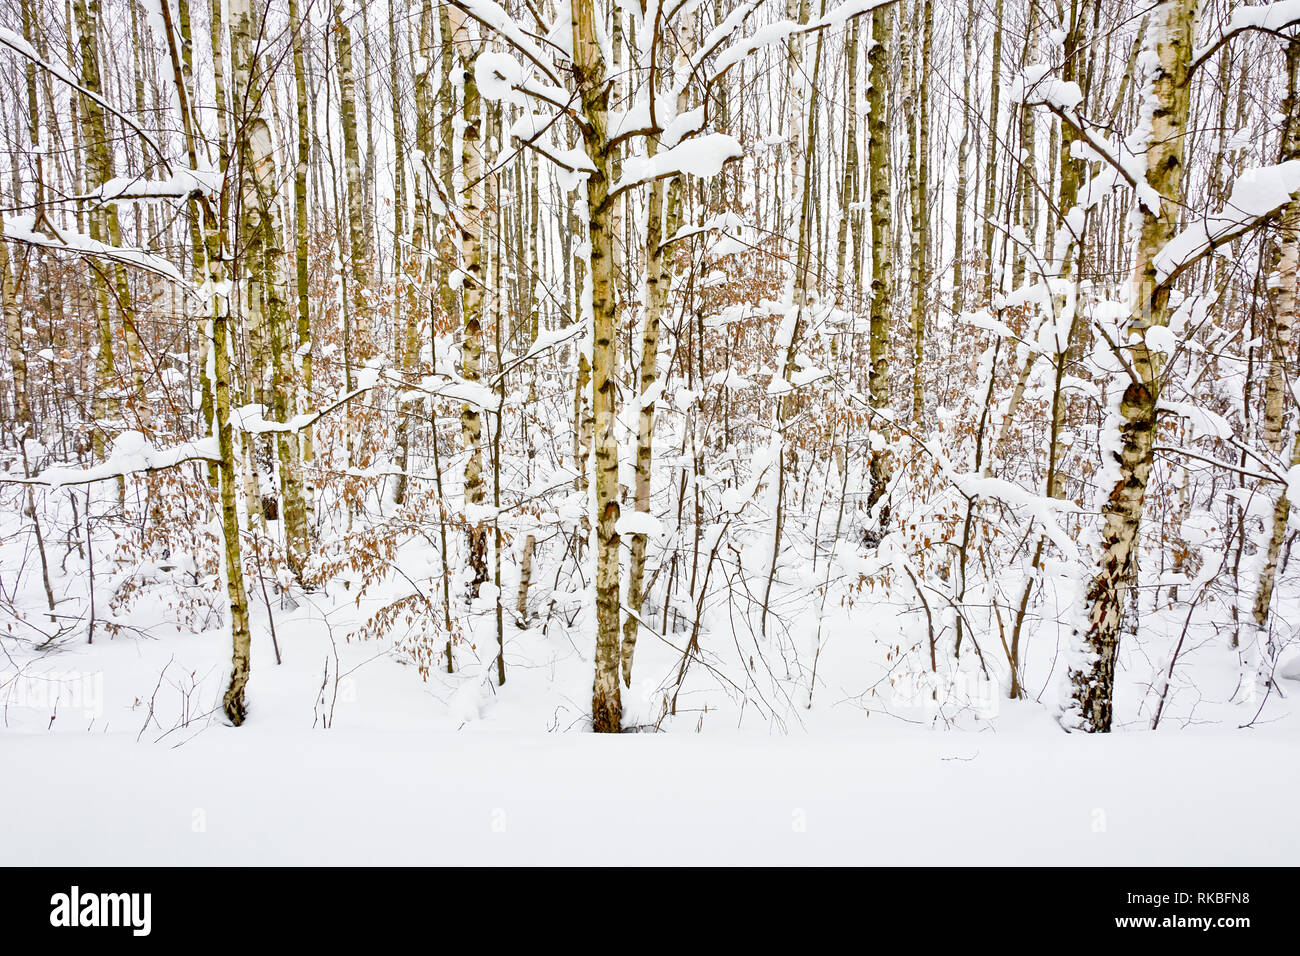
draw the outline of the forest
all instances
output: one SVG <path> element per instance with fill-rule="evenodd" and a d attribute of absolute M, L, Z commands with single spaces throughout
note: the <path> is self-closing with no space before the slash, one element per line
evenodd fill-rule
<path fill-rule="evenodd" d="M 5 731 L 110 734 L 173 744 L 214 727 L 498 726 L 530 732 L 795 734 L 890 724 L 979 732 L 1002 721 L 1050 722 L 1035 747 L 1085 732 L 1266 728 L 1294 746 L 1289 696 L 1299 690 L 1300 354 L 1296 326 L 1300 239 L 1300 0 L 372 0 L 0 0 L 0 103 L 8 174 L 0 177 L 0 703 Z"/>

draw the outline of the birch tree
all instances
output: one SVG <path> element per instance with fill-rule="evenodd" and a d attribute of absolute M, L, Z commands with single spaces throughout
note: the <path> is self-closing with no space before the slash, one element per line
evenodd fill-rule
<path fill-rule="evenodd" d="M 1161 0 L 1149 14 L 1145 63 L 1144 114 L 1151 116 L 1145 135 L 1143 164 L 1135 185 L 1139 222 L 1134 239 L 1134 262 L 1131 281 L 1132 310 L 1121 327 L 1116 358 L 1123 363 L 1123 374 L 1114 381 L 1103 455 L 1106 459 L 1101 486 L 1106 494 L 1101 504 L 1102 525 L 1097 569 L 1086 594 L 1086 623 L 1081 634 L 1084 657 L 1070 667 L 1074 709 L 1066 715 L 1066 725 L 1089 732 L 1108 732 L 1112 723 L 1115 668 L 1125 604 L 1125 589 L 1136 586 L 1135 565 L 1147 487 L 1152 467 L 1163 359 L 1151 330 L 1168 326 L 1170 286 L 1159 274 L 1155 257 L 1175 236 L 1181 199 L 1190 93 L 1188 75 L 1197 20 L 1198 0 Z"/>

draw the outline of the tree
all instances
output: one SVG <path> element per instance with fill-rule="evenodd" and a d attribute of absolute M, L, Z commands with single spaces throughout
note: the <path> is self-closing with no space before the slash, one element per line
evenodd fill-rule
<path fill-rule="evenodd" d="M 1156 257 L 1175 235 L 1182 190 L 1190 91 L 1188 83 L 1197 19 L 1196 0 L 1162 0 L 1152 10 L 1147 31 L 1145 108 L 1150 111 L 1150 129 L 1146 136 L 1144 169 L 1136 185 L 1139 225 L 1136 231 L 1131 283 L 1133 307 L 1115 344 L 1124 374 L 1115 381 L 1104 455 L 1109 458 L 1103 477 L 1102 528 L 1097 569 L 1087 592 L 1087 615 L 1081 641 L 1086 656 L 1070 668 L 1074 709 L 1065 716 L 1066 725 L 1092 733 L 1111 730 L 1115 671 L 1126 589 L 1136 585 L 1135 567 L 1146 492 L 1151 473 L 1163 361 L 1149 330 L 1166 328 L 1170 313 L 1170 283 L 1159 275 Z"/>

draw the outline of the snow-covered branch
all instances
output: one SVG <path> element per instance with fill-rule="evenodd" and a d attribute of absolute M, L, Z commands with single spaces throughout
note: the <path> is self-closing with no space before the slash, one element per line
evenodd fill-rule
<path fill-rule="evenodd" d="M 0 475 L 0 483 L 36 485 L 57 488 L 73 485 L 80 485 L 142 473 L 159 471 L 192 461 L 216 461 L 220 458 L 216 440 L 211 438 L 157 450 L 140 431 L 125 431 L 116 436 L 106 461 L 88 468 L 62 465 L 50 466 L 34 477 L 22 478 Z"/>
<path fill-rule="evenodd" d="M 1156 256 L 1155 265 L 1159 281 L 1166 284 L 1201 259 L 1259 225 L 1287 204 L 1300 189 L 1300 159 L 1279 164 L 1246 170 L 1236 180 L 1229 198 L 1221 210 L 1190 223 L 1171 240 Z"/>

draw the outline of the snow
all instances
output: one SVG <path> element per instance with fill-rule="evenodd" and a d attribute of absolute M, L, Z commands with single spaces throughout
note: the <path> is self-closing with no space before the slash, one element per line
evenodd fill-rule
<path fill-rule="evenodd" d="M 1300 464 L 1290 468 L 1285 477 L 1288 497 L 1293 504 L 1300 503 Z"/>
<path fill-rule="evenodd" d="M 312 424 L 320 416 L 315 413 L 305 413 L 297 415 L 283 423 L 264 418 L 267 411 L 266 406 L 259 404 L 249 404 L 232 410 L 230 418 L 234 429 L 251 434 L 289 433 L 298 431 Z"/>
<path fill-rule="evenodd" d="M 728 212 L 709 217 L 702 225 L 685 225 L 681 227 L 669 238 L 662 244 L 666 246 L 691 237 L 714 231 L 742 230 L 744 226 L 743 220 L 736 214 Z M 719 256 L 726 254 L 725 248 L 720 248 L 729 238 L 724 236 L 721 242 L 710 247 L 711 254 Z"/>
<path fill-rule="evenodd" d="M 754 387 L 754 383 L 737 373 L 734 368 L 728 368 L 722 375 L 721 384 L 728 389 L 734 391 L 742 391 Z"/>
<path fill-rule="evenodd" d="M 141 249 L 115 246 L 95 239 L 79 232 L 64 230 L 53 236 L 35 231 L 35 216 L 25 215 L 6 218 L 4 225 L 4 238 L 33 245 L 120 261 L 157 274 L 190 291 L 195 291 L 174 264 L 164 258 Z"/>
<path fill-rule="evenodd" d="M 1178 402 L 1162 398 L 1159 404 L 1160 410 L 1186 418 L 1191 426 L 1191 436 L 1194 440 L 1200 437 L 1209 437 L 1223 439 L 1231 438 L 1234 434 L 1234 429 L 1225 418 L 1211 411 L 1188 402 Z"/>
<path fill-rule="evenodd" d="M 993 228 L 996 254 L 1028 252 L 1024 271 L 971 255 L 966 310 L 951 310 L 955 136 L 935 136 L 934 271 L 918 291 L 900 257 L 891 282 L 900 302 L 926 290 L 925 415 L 872 406 L 863 238 L 854 228 L 852 288 L 832 281 L 844 156 L 843 25 L 890 0 L 828 0 L 801 26 L 781 3 L 613 0 L 629 19 L 606 120 L 621 162 L 619 265 L 612 418 L 592 427 L 616 439 L 620 598 L 634 538 L 646 548 L 641 628 L 620 736 L 591 735 L 598 496 L 572 390 L 577 355 L 593 356 L 593 274 L 583 181 L 596 167 L 581 144 L 569 0 L 526 9 L 496 0 L 453 0 L 454 39 L 486 102 L 504 105 L 484 145 L 503 244 L 487 250 L 484 368 L 467 380 L 456 316 L 420 305 L 420 369 L 393 358 L 408 305 L 393 257 L 412 221 L 393 222 L 395 151 L 387 105 L 409 118 L 410 86 L 394 105 L 377 73 L 359 83 L 376 98 L 373 285 L 365 344 L 343 338 L 346 253 L 324 233 L 312 246 L 314 351 L 322 360 L 278 423 L 247 359 L 255 329 L 232 324 L 231 423 L 241 439 L 316 429 L 304 470 L 313 536 L 302 579 L 286 560 L 287 508 L 258 515 L 249 492 L 273 494 L 294 443 L 237 441 L 234 490 L 253 651 L 246 723 L 234 729 L 221 713 L 232 643 L 220 501 L 203 477 L 218 451 L 200 412 L 200 350 L 215 308 L 239 311 L 248 276 L 190 287 L 184 199 L 226 189 L 235 221 L 239 184 L 140 148 L 131 117 L 113 114 L 119 175 L 97 188 L 66 185 L 48 217 L 4 216 L 5 237 L 31 245 L 23 269 L 88 269 L 62 252 L 131 264 L 153 413 L 141 426 L 124 342 L 115 380 L 85 394 L 94 362 L 58 324 L 93 319 L 94 297 L 64 296 L 57 321 L 45 317 L 40 275 L 23 271 L 19 323 L 34 392 L 67 380 L 75 395 L 42 395 L 37 427 L 0 465 L 0 818 L 22 822 L 0 839 L 0 863 L 692 863 L 1259 864 L 1300 855 L 1300 721 L 1299 564 L 1280 568 L 1271 620 L 1280 680 L 1261 701 L 1244 699 L 1263 641 L 1245 629 L 1279 483 L 1300 502 L 1300 467 L 1246 433 L 1247 336 L 1269 346 L 1254 309 L 1274 257 L 1266 242 L 1240 242 L 1232 270 L 1182 273 L 1297 195 L 1300 162 L 1248 171 L 1233 185 L 1206 164 L 1225 136 L 1216 129 L 1189 145 L 1184 195 L 1159 196 L 1147 180 L 1156 49 L 1169 25 L 1152 22 L 1130 99 L 1114 96 L 1138 19 L 1097 37 L 1096 121 L 1087 119 L 1079 85 L 1060 80 L 1065 32 L 1049 21 L 1029 48 L 1008 53 L 997 171 L 1030 159 L 1014 135 L 1020 104 L 1043 104 L 1035 215 L 979 217 L 982 169 L 969 168 L 967 238 Z M 1061 732 L 1106 499 L 1115 480 L 1126 352 L 1165 356 L 1130 633 L 1116 650 L 1113 735 Z M 735 190 L 686 190 L 665 244 L 673 269 L 657 355 L 644 355 L 646 182 L 715 176 L 737 158 Z M 804 134 L 786 93 L 806 92 L 822 42 L 823 101 L 809 199 L 821 212 L 806 298 L 794 295 L 791 154 Z M 1183 230 L 1156 258 L 1171 286 L 1169 323 L 1147 327 L 1126 299 L 1139 207 L 1177 213 Z M 410 287 L 415 297 L 466 290 L 455 205 L 463 174 L 444 182 L 419 148 L 405 168 L 440 221 L 423 235 L 450 288 Z M 974 100 L 936 82 L 934 123 L 988 144 L 987 66 L 975 59 Z M 1083 130 L 1072 150 L 1090 174 L 1073 209 L 1053 210 L 1047 133 L 1064 118 Z M 1273 152 L 1282 77 L 1245 89 L 1236 144 L 1255 157 Z M 174 201 L 122 217 L 121 249 L 60 228 L 81 204 Z M 438 66 L 410 20 L 371 66 L 410 79 Z M 1262 6 L 1220 4 L 1223 31 L 1290 24 L 1300 0 Z M 465 410 L 483 411 L 482 504 L 468 502 Z M 987 10 L 971 19 L 936 4 L 938 44 L 988 34 Z M 340 147 L 329 62 L 314 97 L 325 154 Z M 214 126 L 210 51 L 199 45 L 194 74 L 200 117 Z M 648 497 L 636 474 L 638 426 L 656 408 Z M 490 583 L 471 584 L 466 528 L 485 530 Z M 180 151 L 179 96 L 149 120 L 163 146 Z M 1279 62 L 1276 35 L 1240 40 L 1246 64 Z M 1076 320 L 1092 324 L 1092 347 L 1053 370 Z M 1197 123 L 1219 106 L 1212 70 L 1195 72 Z M 893 461 L 888 493 L 870 508 L 872 449 Z M 55 113 L 82 95 L 56 63 L 51 70 Z M 23 153 L 71 162 L 49 129 Z M 1045 493 L 1051 438 L 1059 440 L 1059 499 Z M 895 196 L 893 234 L 912 245 L 906 198 Z M 1243 806 L 1267 825 L 1268 840 L 1241 839 Z M 108 77 L 107 100 L 130 100 L 130 69 Z M 912 376 L 894 341 L 895 391 L 911 392 Z M 1051 427 L 1055 385 L 1069 393 L 1061 432 Z M 30 62 L 36 53 L 9 29 L 0 46 Z M 14 213 L 37 193 L 18 167 Z M 85 439 L 98 426 L 112 443 L 101 461 Z M 292 98 L 288 62 L 274 57 L 278 90 Z M 600 16 L 595 41 L 612 58 L 612 29 Z M 364 37 L 365 6 L 348 0 L 344 11 Z M 1010 393 L 1024 367 L 1024 397 L 1013 416 Z M 338 196 L 310 213 L 328 227 Z M 537 302 L 535 339 L 518 308 Z M 290 164 L 271 177 L 288 201 Z M 1008 700 L 1014 669 L 1028 699 Z M 463 116 L 444 128 L 454 152 Z M 143 7 L 157 41 L 157 0 Z M 1207 188 L 1229 203 L 1207 212 Z M 1240 573 L 1227 574 L 1241 534 Z"/>
<path fill-rule="evenodd" d="M 450 370 L 442 370 L 432 375 L 425 376 L 415 383 L 408 382 L 399 375 L 390 371 L 383 376 L 396 385 L 431 396 L 437 396 L 454 399 L 483 410 L 494 411 L 498 408 L 499 397 L 491 388 L 479 383 L 466 380 Z"/>
<path fill-rule="evenodd" d="M 540 330 L 535 341 L 523 355 L 506 360 L 507 367 L 512 367 L 535 358 L 558 346 L 573 341 L 586 334 L 587 329 L 581 325 L 575 324 L 567 327 Z"/>
<path fill-rule="evenodd" d="M 1176 348 L 1176 340 L 1172 331 L 1167 326 L 1157 325 L 1147 329 L 1145 336 L 1145 344 L 1150 351 L 1172 355 Z"/>
<path fill-rule="evenodd" d="M 1038 64 L 1027 68 L 1013 81 L 1008 96 L 1012 102 L 1023 102 L 1030 105 L 1043 103 L 1068 113 L 1073 113 L 1083 100 L 1083 94 L 1077 83 L 1059 80 L 1049 75 L 1050 66 L 1046 64 Z"/>
<path fill-rule="evenodd" d="M 1163 280 L 1182 267 L 1194 261 L 1279 209 L 1290 201 L 1293 194 L 1300 190 L 1300 160 L 1293 160 L 1275 165 L 1245 170 L 1234 183 L 1231 194 L 1223 209 L 1191 223 L 1176 235 L 1156 256 L 1155 263 L 1158 279 Z"/>
<path fill-rule="evenodd" d="M 523 96 L 516 91 L 523 77 L 523 69 L 515 58 L 506 52 L 489 52 L 480 53 L 475 62 L 475 79 L 481 94 L 486 100 L 511 102 L 522 106 L 525 101 Z"/>
<path fill-rule="evenodd" d="M 229 636 L 218 623 L 196 634 L 162 624 L 163 600 L 147 600 L 113 619 L 140 630 L 67 641 L 42 654 L 18 653 L 0 668 L 0 741 L 8 769 L 0 815 L 25 822 L 0 842 L 0 864 L 451 863 L 1043 863 L 1260 863 L 1300 849 L 1300 819 L 1285 810 L 1300 778 L 1295 717 L 1284 700 L 1249 734 L 1234 730 L 1244 714 L 1220 703 L 1236 682 L 1236 652 L 1207 634 L 1194 656 L 1197 701 L 1157 734 L 1063 735 L 1045 705 L 1005 701 L 977 675 L 919 670 L 878 662 L 884 647 L 909 640 L 902 621 L 915 597 L 872 593 L 869 605 L 783 611 L 779 624 L 802 642 L 823 626 L 817 694 L 775 721 L 763 710 L 766 686 L 742 706 L 725 683 L 758 680 L 744 659 L 761 652 L 726 606 L 704 606 L 707 668 L 697 666 L 683 688 L 683 712 L 654 732 L 600 739 L 583 731 L 591 674 L 589 623 L 562 632 L 560 613 L 581 613 L 590 598 L 576 583 L 549 593 L 558 610 L 549 633 L 505 622 L 507 686 L 493 679 L 495 583 L 458 611 L 466 632 L 456 649 L 458 673 L 421 680 L 402 653 L 403 641 L 422 637 L 419 625 L 362 641 L 344 637 L 407 587 L 397 572 L 361 595 L 335 581 L 319 592 L 270 598 L 284 664 L 275 665 L 263 602 L 253 593 L 253 661 L 249 720 L 237 730 L 215 716 L 229 665 Z M 654 725 L 687 636 L 647 611 L 632 684 L 624 696 L 628 724 Z M 721 488 L 722 519 L 701 528 L 703 554 L 735 523 L 761 512 L 760 486 L 781 445 L 756 450 L 741 484 Z M 1126 651 L 1118 710 L 1128 727 L 1142 727 L 1143 656 L 1167 660 L 1152 645 Z M 870 575 L 907 553 L 890 544 L 871 554 L 842 539 L 833 548 L 834 574 Z M 974 477 L 965 488 L 1058 521 L 1067 506 Z M 88 583 L 74 553 L 54 582 L 62 613 L 76 617 Z M 419 542 L 399 549 L 391 564 L 422 587 L 438 552 Z M 1233 808 L 1247 803 L 1271 820 L 1271 841 L 1242 841 Z M 617 530 L 650 535 L 650 560 L 655 561 L 661 524 L 625 507 Z M 140 436 L 126 436 L 111 453 L 114 461 L 158 460 Z M 0 548 L 23 549 L 17 509 L 0 510 Z M 1032 679 L 1035 692 L 1051 671 L 1054 639 L 1048 629 Z M 501 592 L 509 614 L 518 580 L 507 550 Z M 554 509 L 582 513 L 586 499 L 574 492 Z M 100 597 L 113 563 L 100 541 Z M 538 476 L 537 485 L 572 485 L 570 473 Z M 494 508 L 466 508 L 469 521 L 492 519 Z M 337 683 L 321 672 L 338 653 Z M 249 802 L 252 789 L 276 798 Z M 1059 586 L 1049 564 L 1045 586 Z"/>
<path fill-rule="evenodd" d="M 804 26 L 792 20 L 782 20 L 759 27 L 755 32 L 721 51 L 713 65 L 715 76 L 765 47 L 781 42 L 794 35 L 832 27 L 842 27 L 847 21 L 888 3 L 893 0 L 845 0 L 821 17 L 813 18 Z M 710 35 L 701 46 L 702 51 L 710 50 L 713 44 L 731 34 L 757 4 L 757 0 L 745 0 Z"/>
<path fill-rule="evenodd" d="M 535 65 L 547 71 L 549 77 L 552 60 L 520 27 L 505 9 L 492 0 L 458 0 L 458 6 L 469 12 L 473 18 L 485 24 L 506 39 L 521 53 Z"/>
<path fill-rule="evenodd" d="M 465 507 L 465 520 L 471 524 L 476 524 L 492 521 L 499 513 L 497 508 L 491 506 L 469 503 Z"/>
<path fill-rule="evenodd" d="M 63 83 L 77 90 L 117 116 L 148 144 L 157 156 L 166 162 L 164 153 L 153 138 L 134 120 L 116 109 L 103 97 L 84 88 L 70 72 L 57 64 L 42 58 L 36 50 L 20 35 L 4 27 L 0 27 L 0 45 L 6 46 L 57 78 Z"/>
<path fill-rule="evenodd" d="M 516 140 L 526 142 L 534 149 L 551 160 L 563 169 L 579 172 L 594 171 L 595 168 L 585 150 L 577 147 L 561 147 L 555 144 L 548 133 L 557 127 L 557 116 L 524 111 L 510 127 L 509 135 Z M 576 179 L 569 182 L 566 188 L 571 189 L 576 185 Z"/>
<path fill-rule="evenodd" d="M 634 535 L 639 534 L 648 536 L 657 537 L 663 534 L 663 529 L 659 520 L 649 513 L 630 510 L 623 510 L 616 525 L 616 530 L 619 535 Z"/>
<path fill-rule="evenodd" d="M 1074 505 L 1068 502 L 1031 493 L 1013 483 L 995 477 L 953 473 L 949 477 L 964 495 L 979 496 L 997 499 L 1012 505 L 1026 508 L 1057 547 L 1069 558 L 1078 557 L 1077 543 L 1057 523 L 1057 513 L 1076 510 Z"/>
<path fill-rule="evenodd" d="M 624 175 L 615 188 L 617 192 L 633 186 L 676 174 L 686 174 L 706 178 L 718 174 L 727 161 L 743 155 L 743 148 L 737 139 L 729 134 L 710 133 L 694 137 L 650 156 L 628 157 L 623 164 Z"/>
<path fill-rule="evenodd" d="M 119 434 L 114 440 L 107 458 L 101 464 L 86 468 L 55 466 L 46 468 L 28 482 L 55 488 L 76 484 L 85 484 L 129 475 L 134 473 L 171 467 L 182 462 L 199 459 L 218 460 L 219 456 L 215 438 L 186 443 L 163 449 L 156 449 L 141 432 L 128 430 Z"/>
<path fill-rule="evenodd" d="M 197 193 L 214 197 L 221 191 L 223 178 L 219 171 L 181 168 L 175 168 L 171 177 L 164 179 L 149 179 L 142 177 L 115 177 L 91 192 L 85 197 L 109 201 L 142 200 L 168 198 L 186 199 Z"/>
<path fill-rule="evenodd" d="M 975 328 L 991 331 L 1001 337 L 1014 340 L 1016 337 L 1014 332 L 1004 323 L 998 320 L 986 309 L 963 313 L 958 319 L 962 322 Z"/>
<path fill-rule="evenodd" d="M 380 734 L 358 729 L 307 731 L 215 728 L 177 749 L 132 742 L 130 735 L 5 735 L 7 784 L 0 792 L 0 815 L 24 824 L 10 828 L 0 851 L 3 865 L 427 865 L 561 864 L 586 865 L 846 864 L 851 865 L 1220 865 L 1292 861 L 1300 841 L 1300 817 L 1289 809 L 1300 775 L 1296 745 L 1273 734 L 1087 738 L 1018 717 L 1016 727 L 968 738 L 887 730 L 820 737 L 773 738 L 740 734 L 620 737 L 431 732 L 412 728 Z M 1224 808 L 1245 806 L 1271 821 L 1268 841 L 1241 839 L 1239 819 Z M 468 697 L 461 703 L 470 728 L 479 704 Z M 141 794 L 148 794 L 149 813 L 140 812 Z M 131 786 L 93 786 L 116 779 Z M 253 790 L 272 798 L 248 800 Z"/>
<path fill-rule="evenodd" d="M 702 129 L 704 124 L 705 118 L 703 106 L 677 115 L 666 127 L 661 135 L 660 142 L 661 148 L 667 149 L 677 146 L 688 134 L 692 134 Z"/>
<path fill-rule="evenodd" d="M 1207 55 L 1221 42 L 1245 30 L 1253 29 L 1279 31 L 1286 27 L 1300 22 L 1300 0 L 1275 0 L 1275 2 L 1256 5 L 1234 4 L 1228 23 L 1211 40 L 1206 46 L 1199 48 L 1195 51 L 1195 58 L 1199 59 Z"/>

